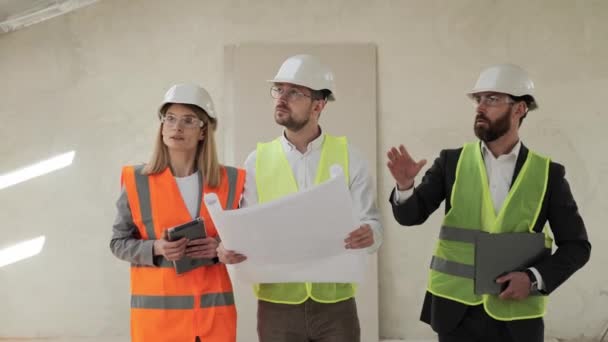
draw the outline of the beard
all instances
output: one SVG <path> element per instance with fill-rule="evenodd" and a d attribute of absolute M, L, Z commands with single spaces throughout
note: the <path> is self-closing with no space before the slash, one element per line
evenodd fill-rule
<path fill-rule="evenodd" d="M 307 125 L 309 123 L 311 115 L 310 109 L 308 115 L 304 118 L 300 120 L 295 119 L 293 113 L 290 109 L 285 106 L 277 106 L 276 109 L 281 109 L 283 112 L 283 117 L 279 116 L 278 111 L 275 111 L 275 122 L 293 132 L 297 132 Z"/>
<path fill-rule="evenodd" d="M 475 119 L 474 126 L 474 131 L 476 136 L 481 140 L 487 143 L 492 142 L 496 140 L 506 134 L 511 128 L 511 109 L 505 111 L 501 116 L 494 121 L 490 121 L 484 114 L 478 113 Z M 477 124 L 477 120 L 481 120 L 487 124 L 485 126 L 481 126 Z"/>

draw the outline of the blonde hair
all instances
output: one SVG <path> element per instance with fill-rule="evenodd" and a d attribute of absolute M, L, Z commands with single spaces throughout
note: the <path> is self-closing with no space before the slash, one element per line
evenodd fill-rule
<path fill-rule="evenodd" d="M 217 120 L 210 118 L 205 111 L 196 105 L 186 104 L 181 104 L 192 110 L 204 124 L 205 135 L 203 140 L 199 141 L 197 148 L 195 163 L 199 172 L 202 172 L 203 180 L 209 187 L 217 187 L 220 183 L 221 174 L 219 161 L 217 155 L 214 133 L 217 127 Z M 162 130 L 163 124 L 161 123 L 158 130 L 154 150 L 150 162 L 143 167 L 142 174 L 149 175 L 163 172 L 170 164 L 169 152 L 167 146 L 163 143 Z M 161 109 L 159 114 L 162 116 L 173 103 L 167 103 Z"/>

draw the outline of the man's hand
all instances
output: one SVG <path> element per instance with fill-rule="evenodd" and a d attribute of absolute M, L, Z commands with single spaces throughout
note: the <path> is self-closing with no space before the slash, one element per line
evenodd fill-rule
<path fill-rule="evenodd" d="M 167 240 L 166 231 L 162 238 L 154 241 L 153 248 L 153 255 L 163 255 L 167 260 L 171 261 L 175 261 L 180 259 L 184 256 L 188 240 L 185 238 L 172 242 Z"/>
<path fill-rule="evenodd" d="M 529 278 L 526 273 L 522 272 L 512 272 L 507 274 L 496 279 L 496 283 L 502 284 L 508 282 L 508 285 L 506 289 L 500 293 L 500 299 L 507 300 L 505 299 L 521 300 L 526 298 L 529 296 L 531 289 L 531 283 Z"/>
<path fill-rule="evenodd" d="M 350 249 L 357 249 L 366 248 L 374 244 L 374 240 L 373 231 L 369 224 L 364 224 L 357 229 L 351 232 L 347 238 L 343 241 L 346 243 L 345 248 Z"/>
<path fill-rule="evenodd" d="M 387 165 L 388 168 L 396 182 L 398 190 L 405 190 L 409 189 L 413 186 L 415 178 L 422 168 L 426 163 L 425 159 L 415 162 L 409 154 L 403 145 L 400 145 L 398 150 L 396 147 L 392 147 L 387 153 L 388 160 Z"/>
<path fill-rule="evenodd" d="M 215 237 L 207 237 L 209 238 L 191 240 L 187 244 L 185 255 L 191 258 L 198 259 L 211 259 L 217 257 L 217 248 L 219 244 Z"/>
<path fill-rule="evenodd" d="M 235 264 L 240 263 L 246 260 L 246 256 L 236 253 L 236 252 L 224 249 L 223 245 L 224 244 L 220 243 L 217 249 L 217 255 L 219 258 L 220 262 L 224 263 L 225 264 Z"/>

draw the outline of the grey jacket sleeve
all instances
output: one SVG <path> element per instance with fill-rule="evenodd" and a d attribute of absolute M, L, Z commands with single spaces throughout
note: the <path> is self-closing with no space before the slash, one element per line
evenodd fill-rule
<path fill-rule="evenodd" d="M 113 227 L 113 232 L 110 244 L 110 248 L 113 254 L 118 258 L 134 264 L 151 266 L 155 266 L 153 254 L 153 248 L 154 240 L 142 240 L 134 223 L 128 201 L 126 190 L 123 188 L 116 204 L 118 210 Z"/>

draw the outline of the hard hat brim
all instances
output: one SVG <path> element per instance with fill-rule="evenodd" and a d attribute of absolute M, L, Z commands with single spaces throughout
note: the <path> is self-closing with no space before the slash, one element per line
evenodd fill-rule
<path fill-rule="evenodd" d="M 333 92 L 331 90 L 327 89 L 314 89 L 312 88 L 308 85 L 304 84 L 296 83 L 291 79 L 290 80 L 284 79 L 280 79 L 276 78 L 271 80 L 265 80 L 269 83 L 285 83 L 292 84 L 309 88 L 310 89 L 317 91 L 324 90 L 328 90 L 330 93 L 327 98 L 328 101 L 335 101 L 335 96 Z"/>
<path fill-rule="evenodd" d="M 170 102 L 164 102 L 160 105 L 158 109 L 158 114 L 160 118 L 161 114 L 161 111 L 164 106 L 168 104 L 178 104 L 191 105 L 195 106 L 199 108 L 210 118 L 214 120 L 217 120 L 215 113 L 211 113 L 198 105 L 194 103 L 188 102 L 172 101 L 168 101 Z"/>
<path fill-rule="evenodd" d="M 473 99 L 473 95 L 484 92 L 492 92 L 505 94 L 518 97 L 527 95 L 531 97 L 532 97 L 532 101 L 528 106 L 528 111 L 531 111 L 539 108 L 538 104 L 535 97 L 533 95 L 527 94 L 520 95 L 512 94 L 506 92 L 502 92 L 495 89 L 475 89 L 470 92 L 466 93 L 466 96 L 471 99 Z"/>

